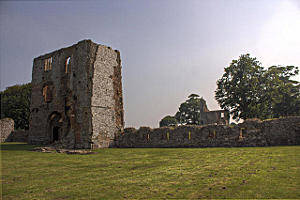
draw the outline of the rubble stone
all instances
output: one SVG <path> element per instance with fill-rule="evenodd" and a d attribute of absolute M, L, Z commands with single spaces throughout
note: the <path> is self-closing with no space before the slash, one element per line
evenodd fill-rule
<path fill-rule="evenodd" d="M 56 147 L 52 146 L 48 146 L 46 147 L 37 147 L 32 150 L 33 151 L 47 153 L 58 153 L 75 154 L 84 155 L 91 154 L 95 154 L 99 152 L 95 152 L 90 150 L 72 149 L 60 149 Z"/>

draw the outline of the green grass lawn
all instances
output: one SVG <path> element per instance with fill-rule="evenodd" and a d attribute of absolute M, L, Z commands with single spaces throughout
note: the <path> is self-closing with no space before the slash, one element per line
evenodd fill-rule
<path fill-rule="evenodd" d="M 99 154 L 83 155 L 72 155 L 53 153 L 44 153 L 28 151 L 32 146 L 19 143 L 3 143 L 1 147 L 1 167 L 2 171 L 1 180 L 3 199 L 118 199 L 157 198 L 232 198 L 236 199 L 247 198 L 291 198 L 295 199 L 300 198 L 300 146 L 265 147 L 261 148 L 184 148 L 106 149 L 98 149 Z"/>

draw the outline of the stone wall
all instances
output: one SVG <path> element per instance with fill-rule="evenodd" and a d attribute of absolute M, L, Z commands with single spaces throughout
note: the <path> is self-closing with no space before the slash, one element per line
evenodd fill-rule
<path fill-rule="evenodd" d="M 23 142 L 27 143 L 28 141 L 28 132 L 29 134 L 28 130 L 15 130 L 17 131 L 13 131 L 6 139 L 5 142 Z"/>
<path fill-rule="evenodd" d="M 283 118 L 263 121 L 257 120 L 247 120 L 243 123 L 234 126 L 218 125 L 194 126 L 162 127 L 162 128 L 152 129 L 148 127 L 142 127 L 137 130 L 133 128 L 126 128 L 123 133 L 118 139 L 117 147 L 122 147 L 238 147 L 263 146 L 286 145 L 300 145 L 300 117 L 290 117 L 288 118 Z"/>
<path fill-rule="evenodd" d="M 230 118 L 229 111 L 221 110 L 214 110 L 216 111 L 211 111 L 205 112 L 203 113 L 204 119 L 205 124 L 219 124 L 228 125 L 229 123 Z"/>
<path fill-rule="evenodd" d="M 34 144 L 43 144 L 60 143 L 63 147 L 72 148 L 89 148 L 92 128 L 90 123 L 92 116 L 90 110 L 90 103 L 92 83 L 91 78 L 93 74 L 93 66 L 95 50 L 93 43 L 89 40 L 85 40 L 79 42 L 75 45 L 52 52 L 38 57 L 34 59 L 32 77 L 31 115 L 30 126 L 29 143 Z"/>
<path fill-rule="evenodd" d="M 123 130 L 123 112 L 122 93 L 121 66 L 120 53 L 106 46 L 94 43 L 90 40 L 83 40 L 74 45 L 40 56 L 34 59 L 32 76 L 32 88 L 31 107 L 30 130 L 28 140 L 29 144 L 50 145 L 56 145 L 65 148 L 98 148 L 110 146 L 114 144 L 114 140 Z"/>
<path fill-rule="evenodd" d="M 121 63 L 120 56 L 119 52 L 112 49 L 108 47 L 102 45 L 98 45 L 94 64 L 93 80 L 92 78 L 93 85 L 91 101 L 92 126 L 93 132 L 92 141 L 94 145 L 94 148 L 102 147 L 108 147 L 114 145 L 114 140 L 123 130 L 123 106 L 122 93 L 121 70 Z"/>
<path fill-rule="evenodd" d="M 0 142 L 5 142 L 7 138 L 8 138 L 12 131 L 14 131 L 14 120 L 9 118 L 4 118 L 0 120 L 0 133 L 1 137 L 0 138 Z"/>

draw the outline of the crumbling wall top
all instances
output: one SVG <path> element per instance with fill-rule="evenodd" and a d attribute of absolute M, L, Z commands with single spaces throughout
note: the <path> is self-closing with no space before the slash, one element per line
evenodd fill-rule
<path fill-rule="evenodd" d="M 39 59 L 44 59 L 49 57 L 57 53 L 62 53 L 60 52 L 65 51 L 69 49 L 76 48 L 76 46 L 84 43 L 98 45 L 98 46 L 100 45 L 107 48 L 112 49 L 111 47 L 104 45 L 95 43 L 90 39 L 85 39 L 83 40 L 82 40 L 73 45 L 56 50 L 49 53 L 44 54 L 39 56 L 34 59 L 34 60 Z M 118 52 L 120 51 L 116 50 L 114 51 Z"/>

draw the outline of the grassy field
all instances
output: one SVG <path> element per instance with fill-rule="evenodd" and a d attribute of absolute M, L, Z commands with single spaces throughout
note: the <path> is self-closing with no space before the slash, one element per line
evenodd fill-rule
<path fill-rule="evenodd" d="M 2 171 L 1 180 L 3 199 L 120 199 L 179 198 L 183 199 L 192 198 L 232 198 L 236 199 L 247 198 L 291 198 L 295 199 L 300 198 L 300 146 L 293 146 L 254 148 L 171 148 L 162 149 L 158 148 L 132 149 L 100 149 L 98 154 L 86 155 L 72 155 L 53 153 L 44 153 L 28 151 L 33 146 L 17 143 L 1 144 L 1 167 Z"/>

